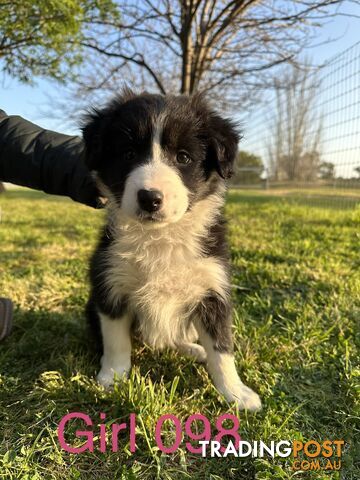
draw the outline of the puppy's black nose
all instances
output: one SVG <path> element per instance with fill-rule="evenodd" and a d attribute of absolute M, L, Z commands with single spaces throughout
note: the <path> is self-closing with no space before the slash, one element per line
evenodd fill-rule
<path fill-rule="evenodd" d="M 142 189 L 137 192 L 138 201 L 140 208 L 146 211 L 151 213 L 160 210 L 161 206 L 162 206 L 163 196 L 162 192 L 158 190 L 148 190 Z"/>

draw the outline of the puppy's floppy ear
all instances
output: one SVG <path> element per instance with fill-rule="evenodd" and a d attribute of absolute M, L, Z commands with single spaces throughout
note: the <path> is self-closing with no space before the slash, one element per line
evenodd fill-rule
<path fill-rule="evenodd" d="M 239 130 L 236 124 L 229 120 L 225 119 L 214 113 L 210 115 L 210 138 L 209 136 L 210 153 L 211 159 L 214 164 L 216 169 L 220 176 L 224 179 L 230 178 L 232 176 L 234 163 L 238 150 L 238 143 L 241 137 Z"/>
<path fill-rule="evenodd" d="M 82 129 L 83 137 L 85 144 L 85 163 L 90 170 L 97 170 L 101 165 L 103 154 L 103 147 L 102 143 L 103 134 L 111 124 L 114 113 L 116 113 L 123 104 L 136 97 L 136 94 L 129 88 L 125 86 L 117 96 L 109 102 L 106 107 L 100 110 L 93 108 L 90 112 L 84 119 Z"/>
<path fill-rule="evenodd" d="M 96 170 L 98 169 L 101 157 L 101 152 L 102 148 L 101 141 L 101 133 L 103 129 L 103 125 L 105 120 L 103 115 L 99 110 L 93 109 L 91 113 L 85 118 L 83 127 L 82 128 L 83 137 L 85 145 L 85 163 L 90 170 Z"/>

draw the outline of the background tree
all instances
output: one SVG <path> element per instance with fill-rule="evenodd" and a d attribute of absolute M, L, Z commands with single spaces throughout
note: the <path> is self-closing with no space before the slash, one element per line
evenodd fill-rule
<path fill-rule="evenodd" d="M 88 19 L 91 26 L 81 44 L 88 53 L 88 61 L 77 73 L 77 84 L 73 92 L 73 100 L 98 101 L 117 90 L 125 80 L 134 87 L 167 93 L 191 93 L 197 90 L 204 90 L 222 107 L 244 106 L 254 99 L 255 91 L 260 87 L 269 86 L 270 70 L 282 63 L 294 60 L 313 37 L 315 29 L 321 24 L 319 20 L 330 16 L 334 5 L 343 3 L 339 0 L 298 0 L 287 2 L 276 0 L 269 2 L 265 0 L 181 0 L 174 2 L 167 0 L 124 0 L 121 4 L 121 19 L 100 20 Z"/>
<path fill-rule="evenodd" d="M 275 102 L 276 107 L 274 117 L 270 120 L 271 142 L 268 146 L 271 175 L 274 180 L 300 180 L 309 181 L 316 180 L 320 163 L 320 145 L 322 129 L 322 119 L 317 107 L 316 103 L 320 85 L 316 70 L 310 66 L 307 60 L 302 68 L 294 66 L 284 71 L 274 80 Z"/>
<path fill-rule="evenodd" d="M 73 66 L 80 64 L 83 60 L 83 51 L 81 44 L 90 21 L 99 22 L 115 21 L 119 18 L 118 9 L 114 0 L 99 0 L 95 2 L 91 0 L 28 0 L 14 1 L 0 0 L 0 71 L 13 77 L 23 82 L 32 83 L 37 76 L 45 76 L 61 80 L 74 78 Z M 0 192 L 4 190 L 4 185 L 0 183 Z"/>
<path fill-rule="evenodd" d="M 354 170 L 357 174 L 360 179 L 360 166 L 357 167 L 355 167 Z"/>
<path fill-rule="evenodd" d="M 81 43 L 87 33 L 89 22 L 105 22 L 118 20 L 119 16 L 115 1 L 109 0 L 65 0 L 28 0 L 14 1 L 0 0 L 0 69 L 11 76 L 25 82 L 31 82 L 37 75 L 46 76 L 62 80 L 72 74 L 72 67 L 83 60 Z"/>
<path fill-rule="evenodd" d="M 320 163 L 319 168 L 319 177 L 322 179 L 330 180 L 335 178 L 335 166 L 333 163 L 324 161 Z"/>
<path fill-rule="evenodd" d="M 264 170 L 263 160 L 258 156 L 254 154 L 244 151 L 239 151 L 235 164 L 234 173 L 233 177 L 231 178 L 231 182 L 233 185 L 248 184 L 258 184 L 261 180 L 261 176 Z"/>

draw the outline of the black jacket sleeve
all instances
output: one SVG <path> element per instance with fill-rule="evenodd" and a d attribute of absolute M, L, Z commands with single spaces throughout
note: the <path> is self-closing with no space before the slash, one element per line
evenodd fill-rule
<path fill-rule="evenodd" d="M 45 130 L 38 126 L 18 116 L 8 116 L 0 109 L 0 180 L 44 191 L 47 193 L 68 196 L 78 202 L 94 207 L 102 206 L 98 200 L 98 191 L 90 174 L 82 159 L 84 147 L 80 137 L 64 135 L 49 130 Z"/>

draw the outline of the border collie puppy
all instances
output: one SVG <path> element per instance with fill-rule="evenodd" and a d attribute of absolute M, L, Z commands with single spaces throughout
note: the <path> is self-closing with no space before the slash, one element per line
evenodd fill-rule
<path fill-rule="evenodd" d="M 234 125 L 211 110 L 201 95 L 192 96 L 162 96 L 145 93 L 137 95 L 127 89 L 106 107 L 89 115 L 83 130 L 88 168 L 94 172 L 102 195 L 107 198 L 108 219 L 91 263 L 91 294 L 87 309 L 90 324 L 97 330 L 102 351 L 101 368 L 97 378 L 101 384 L 107 387 L 113 383 L 115 373 L 120 376 L 128 373 L 131 367 L 131 330 L 135 327 L 145 343 L 156 348 L 170 347 L 205 363 L 216 387 L 228 401 L 235 401 L 241 409 L 258 410 L 261 406 L 259 396 L 241 382 L 235 367 L 233 351 L 228 254 L 225 238 L 225 229 L 221 211 L 224 203 L 225 179 L 230 176 L 237 151 L 239 136 Z"/>

